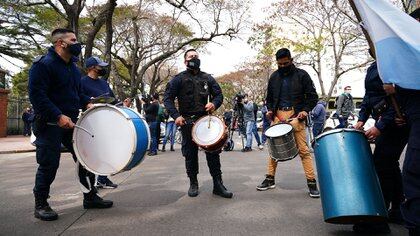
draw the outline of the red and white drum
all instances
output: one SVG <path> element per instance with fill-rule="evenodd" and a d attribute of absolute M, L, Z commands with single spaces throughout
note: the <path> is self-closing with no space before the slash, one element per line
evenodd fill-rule
<path fill-rule="evenodd" d="M 227 140 L 228 136 L 228 130 L 224 123 L 221 119 L 216 116 L 210 115 L 201 118 L 195 122 L 192 131 L 192 138 L 195 143 L 206 151 L 209 152 L 213 152 L 220 151 L 223 147 Z"/>

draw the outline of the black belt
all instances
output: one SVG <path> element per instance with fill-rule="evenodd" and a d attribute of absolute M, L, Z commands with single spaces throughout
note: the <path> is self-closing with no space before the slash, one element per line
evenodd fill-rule
<path fill-rule="evenodd" d="M 285 111 L 289 111 L 293 110 L 293 107 L 281 107 L 277 110 Z"/>

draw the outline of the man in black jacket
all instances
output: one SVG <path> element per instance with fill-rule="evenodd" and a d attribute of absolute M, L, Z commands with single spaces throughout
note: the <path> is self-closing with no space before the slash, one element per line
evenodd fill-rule
<path fill-rule="evenodd" d="M 160 121 L 158 121 L 159 102 L 158 104 L 159 95 L 155 93 L 152 97 L 152 100 L 149 104 L 149 101 L 145 101 L 144 105 L 146 117 L 146 121 L 149 125 L 150 132 L 151 136 L 151 143 L 149 153 L 148 155 L 151 156 L 157 155 L 158 143 L 159 138 L 160 134 L 158 127 L 160 126 Z"/>
<path fill-rule="evenodd" d="M 198 182 L 197 178 L 198 170 L 198 147 L 192 140 L 192 131 L 193 123 L 201 117 L 215 110 L 221 106 L 223 101 L 223 95 L 220 87 L 214 78 L 210 75 L 200 70 L 200 61 L 197 53 L 195 49 L 188 49 L 184 55 L 184 60 L 187 70 L 176 75 L 167 85 L 164 98 L 164 104 L 170 116 L 174 118 L 176 126 L 181 126 L 182 140 L 182 153 L 185 158 L 186 171 L 190 181 L 190 187 L 187 194 L 191 197 L 195 197 L 199 194 L 198 189 Z M 213 194 L 226 198 L 232 198 L 234 194 L 227 190 L 223 184 L 221 174 L 220 155 L 220 151 L 216 152 L 206 152 L 207 163 L 212 177 L 214 186 L 213 190 Z M 179 110 L 175 107 L 174 100 L 178 98 Z"/>
<path fill-rule="evenodd" d="M 311 79 L 307 72 L 294 66 L 290 52 L 287 48 L 282 48 L 276 52 L 276 58 L 278 66 L 278 70 L 271 75 L 268 83 L 266 100 L 268 109 L 267 116 L 271 118 L 274 124 L 281 122 L 285 122 L 291 119 L 290 123 L 294 129 L 294 135 L 299 151 L 306 177 L 310 196 L 315 198 L 319 197 L 319 193 L 317 187 L 313 168 L 312 159 L 306 140 L 305 124 L 304 121 L 317 102 L 318 97 L 315 88 Z M 277 166 L 277 162 L 269 156 L 268 165 L 268 172 L 265 179 L 261 184 L 257 186 L 257 190 L 262 191 L 275 188 L 275 183 L 274 178 Z"/>

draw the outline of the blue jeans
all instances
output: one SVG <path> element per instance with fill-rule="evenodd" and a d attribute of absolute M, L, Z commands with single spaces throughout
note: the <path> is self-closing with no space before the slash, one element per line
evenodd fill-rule
<path fill-rule="evenodd" d="M 339 125 L 335 128 L 347 128 L 348 124 L 347 119 L 348 121 L 348 117 L 338 117 L 339 123 Z"/>
<path fill-rule="evenodd" d="M 261 138 L 262 144 L 265 144 L 267 139 L 267 137 L 265 135 L 265 131 L 270 127 L 270 123 L 268 122 L 263 122 L 263 128 Z"/>
<path fill-rule="evenodd" d="M 159 122 L 155 121 L 151 122 L 149 122 L 149 127 L 151 136 L 151 140 L 150 153 L 157 153 L 158 141 L 158 128 Z"/>
<path fill-rule="evenodd" d="M 261 141 L 260 136 L 259 136 L 256 122 L 254 122 L 253 129 L 253 131 L 252 129 L 255 138 L 257 142 L 258 146 L 261 145 Z"/>
<path fill-rule="evenodd" d="M 313 123 L 313 134 L 314 138 L 320 134 L 321 134 L 322 130 L 322 129 L 324 125 L 323 123 Z"/>
<path fill-rule="evenodd" d="M 246 123 L 246 147 L 251 148 L 252 146 L 252 141 L 253 129 L 255 122 L 256 121 L 249 121 L 247 122 Z"/>
<path fill-rule="evenodd" d="M 163 140 L 163 146 L 164 148 L 167 142 L 168 138 L 170 139 L 171 146 L 173 146 L 175 141 L 175 136 L 177 128 L 174 121 L 173 121 L 166 123 L 166 127 L 165 136 Z"/>

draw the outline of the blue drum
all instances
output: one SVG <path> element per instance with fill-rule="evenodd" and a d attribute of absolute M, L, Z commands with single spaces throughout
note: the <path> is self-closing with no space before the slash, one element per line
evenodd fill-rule
<path fill-rule="evenodd" d="M 79 128 L 76 128 L 73 133 L 73 147 L 78 160 L 87 170 L 99 175 L 110 175 L 129 170 L 140 164 L 143 160 L 150 141 L 150 135 L 148 125 L 141 115 L 132 109 L 105 104 L 95 104 L 95 106 L 82 113 L 76 124 Z"/>
<path fill-rule="evenodd" d="M 316 137 L 312 145 L 314 149 L 319 182 L 324 219 L 326 223 L 343 224 L 351 224 L 365 222 L 381 222 L 386 220 L 387 213 L 378 178 L 374 166 L 372 152 L 363 132 L 353 129 L 336 129 L 324 133 Z"/>

